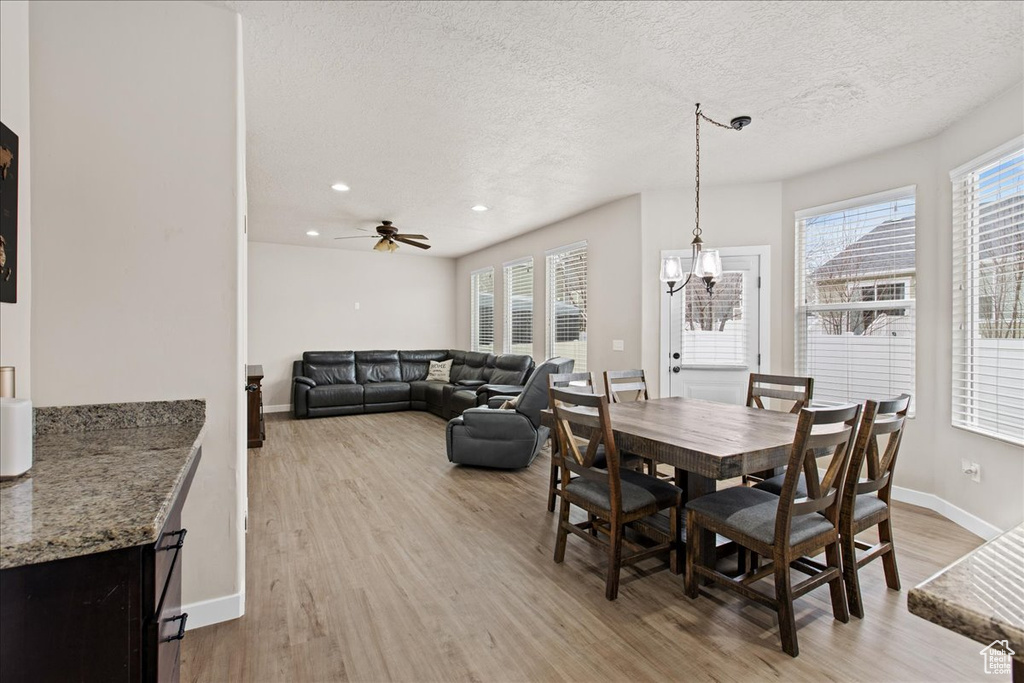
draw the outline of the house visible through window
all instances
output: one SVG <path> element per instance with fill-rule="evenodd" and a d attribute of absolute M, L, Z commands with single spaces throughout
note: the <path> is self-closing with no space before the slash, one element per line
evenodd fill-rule
<path fill-rule="evenodd" d="M 546 259 L 547 303 L 546 309 L 547 335 L 547 357 L 566 357 L 575 359 L 574 371 L 587 371 L 587 246 L 586 241 L 548 252 Z"/>
<path fill-rule="evenodd" d="M 534 288 L 533 259 L 527 258 L 522 260 L 506 264 L 503 269 L 505 286 L 504 349 L 505 353 L 533 355 L 533 292 Z"/>
<path fill-rule="evenodd" d="M 952 425 L 1020 444 L 1024 444 L 1024 139 L 1018 139 L 952 172 L 953 206 L 953 351 Z"/>
<path fill-rule="evenodd" d="M 800 374 L 814 377 L 816 400 L 855 401 L 892 397 L 904 392 L 915 393 L 915 308 L 916 274 L 915 240 L 916 228 L 914 188 L 905 188 L 797 213 L 797 295 L 796 366 Z"/>
<path fill-rule="evenodd" d="M 471 350 L 478 352 L 494 353 L 494 271 L 492 267 L 475 271 L 471 275 Z"/>

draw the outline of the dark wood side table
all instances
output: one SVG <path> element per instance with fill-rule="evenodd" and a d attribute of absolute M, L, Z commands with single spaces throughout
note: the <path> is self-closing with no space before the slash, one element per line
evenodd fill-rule
<path fill-rule="evenodd" d="M 248 448 L 261 448 L 265 439 L 265 425 L 263 413 L 262 392 L 261 382 L 264 377 L 262 365 L 247 365 L 247 378 L 245 388 L 248 394 L 247 426 Z"/>

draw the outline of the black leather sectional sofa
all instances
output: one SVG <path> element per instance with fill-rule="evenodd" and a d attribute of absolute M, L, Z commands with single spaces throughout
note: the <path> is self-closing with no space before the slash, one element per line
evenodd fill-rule
<path fill-rule="evenodd" d="M 534 368 L 533 358 L 523 355 L 500 355 L 454 350 L 374 350 L 370 351 L 309 351 L 293 364 L 293 415 L 299 418 L 393 411 L 411 409 L 426 410 L 446 419 L 459 415 L 468 408 L 484 405 L 494 396 L 519 394 Z M 430 361 L 444 361 L 453 360 L 449 382 L 426 381 Z"/>

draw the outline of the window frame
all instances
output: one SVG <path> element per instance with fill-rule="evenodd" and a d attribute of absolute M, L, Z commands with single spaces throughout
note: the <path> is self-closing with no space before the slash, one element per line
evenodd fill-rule
<path fill-rule="evenodd" d="M 984 338 L 981 333 L 984 309 L 983 300 L 988 299 L 990 322 L 997 319 L 995 302 L 981 292 L 983 260 L 980 254 L 981 249 L 979 192 L 981 174 L 1003 162 L 1024 154 L 1024 135 L 1015 138 L 985 153 L 950 171 L 951 195 L 951 228 L 952 268 L 951 277 L 952 307 L 950 385 L 951 424 L 953 428 L 1019 446 L 1024 446 L 1024 436 L 979 426 L 979 406 L 976 372 L 980 357 L 976 350 Z M 958 363 L 965 369 L 958 372 Z M 957 338 L 961 328 L 963 338 Z"/>
<path fill-rule="evenodd" d="M 503 353 L 513 353 L 513 343 L 522 344 L 526 342 L 515 342 L 513 338 L 513 319 L 514 315 L 512 303 L 512 291 L 513 279 L 509 274 L 514 269 L 526 265 L 530 267 L 529 283 L 530 289 L 530 308 L 529 331 L 530 335 L 529 350 L 525 355 L 533 356 L 533 349 L 535 341 L 534 328 L 535 286 L 535 271 L 533 270 L 534 260 L 532 256 L 528 256 L 504 263 L 502 267 L 503 280 L 504 304 Z"/>
<path fill-rule="evenodd" d="M 557 320 L 553 320 L 553 314 L 555 307 L 552 265 L 555 258 L 563 255 L 582 250 L 585 257 L 585 266 L 586 296 L 588 300 L 584 307 L 584 321 L 589 307 L 589 299 L 590 287 L 589 246 L 586 240 L 576 242 L 549 250 L 545 252 L 545 349 L 547 358 L 556 357 L 555 349 L 558 330 Z M 578 362 L 574 366 L 574 372 L 585 372 L 589 364 L 589 330 L 585 329 L 587 337 L 583 346 L 582 363 L 583 367 L 579 367 L 580 358 L 573 358 Z"/>
<path fill-rule="evenodd" d="M 794 279 L 794 366 L 796 374 L 811 376 L 807 356 L 808 345 L 807 341 L 808 319 L 810 315 L 827 312 L 867 313 L 882 310 L 881 304 L 893 303 L 892 309 L 903 309 L 902 316 L 910 317 L 913 328 L 913 339 L 910 345 L 912 356 L 909 393 L 913 396 L 908 417 L 916 417 L 917 346 L 917 316 L 916 297 L 917 259 L 916 248 L 917 226 L 917 185 L 909 185 L 851 198 L 794 212 L 794 246 L 795 256 Z M 808 304 L 805 299 L 809 280 L 806 263 L 806 223 L 809 219 L 890 202 L 897 202 L 903 199 L 914 199 L 914 269 L 909 275 L 901 271 L 890 273 L 864 272 L 864 281 L 853 281 L 846 286 L 854 291 L 866 286 L 877 286 L 905 283 L 904 295 L 914 297 L 897 300 L 871 301 L 852 301 Z M 886 395 L 871 398 L 888 398 Z"/>
<path fill-rule="evenodd" d="M 494 329 L 494 270 L 493 265 L 471 271 L 470 276 L 471 281 L 470 285 L 471 329 L 470 352 L 494 353 L 495 340 Z M 491 277 L 491 349 L 485 349 L 479 344 L 481 324 L 480 313 L 480 298 L 481 292 L 478 277 L 489 273 Z"/>

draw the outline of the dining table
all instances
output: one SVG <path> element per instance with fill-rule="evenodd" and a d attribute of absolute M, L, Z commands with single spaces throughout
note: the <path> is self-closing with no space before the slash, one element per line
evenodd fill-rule
<path fill-rule="evenodd" d="M 790 413 L 752 408 L 740 405 L 677 397 L 609 403 L 609 415 L 616 445 L 620 452 L 633 454 L 675 467 L 676 484 L 683 490 L 684 502 L 714 492 L 721 481 L 784 467 L 787 463 L 795 437 L 798 415 Z M 699 540 L 702 557 L 714 557 L 716 537 L 705 531 Z M 550 408 L 541 412 L 541 424 L 554 428 L 553 413 Z M 573 433 L 586 439 L 591 436 L 591 428 L 573 424 Z"/>

